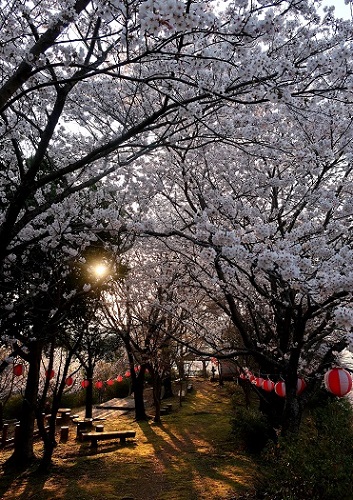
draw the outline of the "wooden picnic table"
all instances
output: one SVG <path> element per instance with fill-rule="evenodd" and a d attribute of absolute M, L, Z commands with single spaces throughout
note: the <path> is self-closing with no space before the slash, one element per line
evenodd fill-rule
<path fill-rule="evenodd" d="M 68 421 L 69 420 L 69 416 L 71 412 L 71 408 L 59 408 L 57 413 L 60 418 L 63 423 Z"/>
<path fill-rule="evenodd" d="M 65 414 L 66 416 L 66 414 L 71 412 L 71 408 L 59 408 L 58 411 L 59 416 L 63 417 Z"/>

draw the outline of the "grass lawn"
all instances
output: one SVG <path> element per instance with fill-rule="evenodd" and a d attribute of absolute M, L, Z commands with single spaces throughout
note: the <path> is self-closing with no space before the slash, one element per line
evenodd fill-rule
<path fill-rule="evenodd" d="M 172 413 L 163 417 L 161 426 L 152 422 L 135 422 L 132 416 L 110 417 L 105 423 L 105 430 L 131 428 L 136 429 L 136 441 L 122 446 L 116 441 L 104 441 L 99 443 L 97 452 L 93 454 L 89 444 L 75 442 L 75 427 L 70 428 L 69 441 L 59 444 L 55 451 L 52 469 L 48 475 L 41 476 L 29 471 L 16 476 L 0 474 L 0 496 L 2 500 L 18 499 L 31 500 L 188 500 L 205 499 L 209 500 L 234 499 L 254 490 L 254 479 L 256 475 L 256 466 L 247 455 L 237 450 L 231 434 L 230 420 L 232 416 L 229 387 L 199 380 L 194 385 L 195 389 L 179 407 L 177 398 L 170 401 L 174 404 Z M 7 450 L 1 453 L 0 464 L 4 464 L 11 451 Z M 41 446 L 39 442 L 35 449 L 40 456 Z"/>

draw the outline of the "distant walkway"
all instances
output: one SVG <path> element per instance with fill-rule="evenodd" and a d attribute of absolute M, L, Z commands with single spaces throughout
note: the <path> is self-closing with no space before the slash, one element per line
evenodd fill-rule
<path fill-rule="evenodd" d="M 118 416 L 126 414 L 134 409 L 135 405 L 133 397 L 128 397 L 126 398 L 114 398 L 110 400 L 95 406 L 92 410 L 92 417 L 95 419 L 107 419 Z M 81 418 L 85 418 L 85 408 L 75 413 Z"/>
<path fill-rule="evenodd" d="M 135 404 L 133 396 L 128 396 L 130 397 L 122 398 L 114 398 L 110 400 L 95 406 L 98 409 L 104 409 L 119 410 L 130 411 L 135 409 Z"/>

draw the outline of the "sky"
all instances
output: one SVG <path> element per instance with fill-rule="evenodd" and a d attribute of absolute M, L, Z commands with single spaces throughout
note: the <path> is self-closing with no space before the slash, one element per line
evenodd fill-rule
<path fill-rule="evenodd" d="M 351 11 L 351 7 L 353 11 L 353 5 L 347 5 L 345 4 L 345 0 L 323 0 L 323 5 L 334 5 L 335 7 L 335 11 L 336 17 L 340 17 L 348 19 L 350 19 L 353 17 Z"/>

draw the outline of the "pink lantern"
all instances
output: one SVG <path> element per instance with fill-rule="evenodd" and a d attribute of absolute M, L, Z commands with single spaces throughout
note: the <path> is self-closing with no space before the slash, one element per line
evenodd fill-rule
<path fill-rule="evenodd" d="M 114 384 L 114 380 L 112 379 L 108 379 L 110 380 L 106 380 L 108 381 L 106 382 L 108 386 L 112 386 Z"/>
<path fill-rule="evenodd" d="M 81 385 L 83 388 L 87 388 L 90 384 L 89 380 L 85 379 L 86 380 L 81 381 Z"/>
<path fill-rule="evenodd" d="M 47 379 L 52 379 L 54 376 L 55 375 L 54 370 L 46 370 L 45 374 Z"/>
<path fill-rule="evenodd" d="M 262 389 L 267 392 L 269 392 L 273 391 L 275 385 L 273 381 L 269 379 L 267 379 L 263 381 L 262 385 Z"/>
<path fill-rule="evenodd" d="M 120 375 L 116 378 L 117 382 L 122 382 L 123 381 L 123 377 L 124 376 Z"/>
<path fill-rule="evenodd" d="M 16 364 L 18 365 L 14 365 L 13 370 L 13 374 L 17 376 L 21 376 L 23 373 L 23 365 L 21 364 Z"/>
<path fill-rule="evenodd" d="M 129 370 L 128 369 L 125 373 L 125 377 L 127 377 L 127 378 L 131 376 L 131 374 Z"/>
<path fill-rule="evenodd" d="M 297 383 L 297 387 L 296 394 L 299 395 L 304 391 L 307 385 L 305 380 L 301 378 L 298 378 Z"/>
<path fill-rule="evenodd" d="M 103 382 L 99 380 L 100 381 L 95 382 L 95 387 L 98 389 L 102 389 L 103 385 Z"/>
<path fill-rule="evenodd" d="M 286 386 L 284 381 L 280 381 L 275 384 L 274 389 L 276 394 L 281 397 L 285 397 L 286 395 Z"/>
<path fill-rule="evenodd" d="M 351 390 L 352 386 L 352 378 L 348 371 L 342 368 L 334 368 L 325 373 L 324 382 L 327 390 L 333 394 L 337 396 L 341 397 L 347 394 Z"/>
<path fill-rule="evenodd" d="M 134 369 L 135 373 L 136 373 L 140 370 L 140 366 L 138 365 L 139 366 L 135 366 Z"/>
<path fill-rule="evenodd" d="M 67 386 L 71 386 L 73 383 L 73 379 L 70 375 L 69 377 L 67 377 L 65 382 Z"/>

